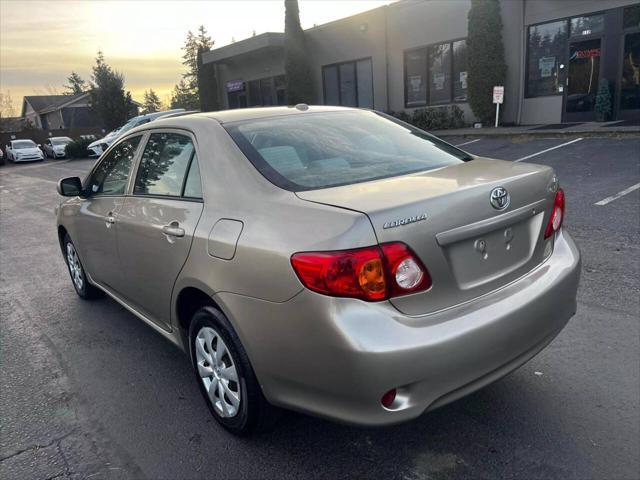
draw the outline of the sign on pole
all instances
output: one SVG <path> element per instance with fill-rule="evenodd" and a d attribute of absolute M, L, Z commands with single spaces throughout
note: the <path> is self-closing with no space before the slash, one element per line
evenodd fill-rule
<path fill-rule="evenodd" d="M 504 86 L 493 86 L 493 101 L 496 105 L 496 110 L 495 127 L 498 127 L 499 116 L 500 104 L 504 103 Z"/>

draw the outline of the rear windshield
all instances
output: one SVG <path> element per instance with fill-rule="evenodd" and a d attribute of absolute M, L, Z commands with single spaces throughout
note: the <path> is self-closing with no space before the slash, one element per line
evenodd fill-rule
<path fill-rule="evenodd" d="M 235 122 L 223 125 L 239 147 L 261 174 L 277 186 L 292 191 L 303 191 L 356 183 L 434 169 L 464 162 L 472 159 L 469 155 L 442 141 L 420 130 L 385 115 L 369 111 L 314 113 Z"/>

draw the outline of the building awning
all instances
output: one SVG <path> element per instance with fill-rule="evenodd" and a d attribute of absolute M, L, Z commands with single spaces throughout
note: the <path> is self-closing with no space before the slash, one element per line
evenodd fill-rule
<path fill-rule="evenodd" d="M 223 62 L 232 58 L 236 59 L 241 56 L 265 50 L 279 49 L 283 48 L 284 42 L 284 33 L 276 32 L 267 32 L 211 51 L 203 53 L 203 63 L 216 63 Z"/>

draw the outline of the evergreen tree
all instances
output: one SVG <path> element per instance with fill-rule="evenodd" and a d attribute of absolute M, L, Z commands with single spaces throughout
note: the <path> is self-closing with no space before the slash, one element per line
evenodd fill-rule
<path fill-rule="evenodd" d="M 495 107 L 492 102 L 492 91 L 494 86 L 503 86 L 505 81 L 507 68 L 504 56 L 504 48 L 502 40 L 502 21 L 499 0 L 471 0 L 471 6 L 468 16 L 468 93 L 470 106 L 477 119 L 484 123 L 492 123 L 495 113 Z"/>
<path fill-rule="evenodd" d="M 153 89 L 151 89 L 147 92 L 145 89 L 144 96 L 143 109 L 143 113 L 150 113 L 157 112 L 161 110 L 162 106 L 161 100 Z"/>
<path fill-rule="evenodd" d="M 73 71 L 72 71 L 70 76 L 67 79 L 68 84 L 63 86 L 64 90 L 65 88 L 64 94 L 69 95 L 84 93 L 87 89 L 87 85 L 85 80 L 80 77 L 80 75 Z"/>
<path fill-rule="evenodd" d="M 288 103 L 292 105 L 299 103 L 303 103 L 314 104 L 316 100 L 313 78 L 307 56 L 306 45 L 304 33 L 301 27 L 299 17 L 299 9 L 297 0 L 285 0 L 285 41 L 284 45 L 285 57 L 285 69 Z"/>
<path fill-rule="evenodd" d="M 125 91 L 124 86 L 124 76 L 120 73 L 113 70 L 106 62 L 103 54 L 100 50 L 96 58 L 96 63 L 92 69 L 91 90 L 91 107 L 96 113 L 101 120 L 104 127 L 110 131 L 124 124 L 129 117 L 135 114 L 136 108 L 131 98 L 130 92 Z"/>
<path fill-rule="evenodd" d="M 210 51 L 214 43 L 202 24 L 194 35 L 193 31 L 188 31 L 184 46 L 181 48 L 184 52 L 183 57 L 183 65 L 187 68 L 186 72 L 182 74 L 182 79 L 173 89 L 171 104 L 172 108 L 196 109 L 200 107 L 198 84 L 199 54 L 202 52 Z"/>

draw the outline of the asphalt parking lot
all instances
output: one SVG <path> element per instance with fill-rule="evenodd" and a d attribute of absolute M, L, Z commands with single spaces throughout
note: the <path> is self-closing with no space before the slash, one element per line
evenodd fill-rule
<path fill-rule="evenodd" d="M 461 478 L 638 478 L 640 467 L 640 205 L 640 138 L 540 138 L 518 141 L 501 138 L 450 138 L 446 140 L 474 154 L 515 161 L 529 156 L 528 161 L 554 166 L 568 197 L 566 226 L 582 250 L 583 266 L 578 312 L 558 338 L 536 358 L 508 377 L 476 393 L 407 424 L 377 430 L 349 427 L 294 413 L 287 414 L 273 432 L 249 439 L 232 438 L 216 425 L 200 397 L 187 357 L 109 298 L 88 304 L 76 296 L 61 257 L 54 228 L 55 182 L 58 178 L 88 172 L 93 160 L 59 161 L 0 167 L 0 478 L 326 478 L 395 478 L 409 480 Z"/>

